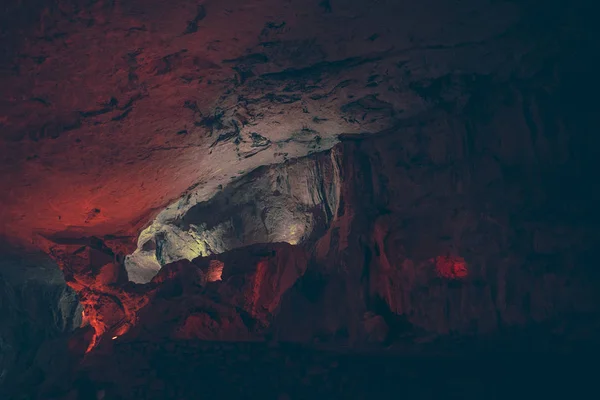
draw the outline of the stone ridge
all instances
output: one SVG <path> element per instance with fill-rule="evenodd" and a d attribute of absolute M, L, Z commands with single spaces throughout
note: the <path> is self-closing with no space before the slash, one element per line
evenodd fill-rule
<path fill-rule="evenodd" d="M 332 148 L 340 134 L 374 134 L 401 125 L 441 104 L 453 104 L 457 113 L 468 100 L 473 81 L 492 76 L 501 83 L 510 76 L 520 76 L 521 60 L 530 57 L 542 63 L 548 58 L 547 49 L 535 49 L 519 21 L 527 16 L 526 9 L 504 1 L 481 5 L 430 0 L 408 5 L 398 1 L 376 2 L 365 14 L 363 1 L 348 1 L 323 9 L 318 2 L 263 0 L 248 5 L 246 1 L 230 0 L 198 5 L 188 1 L 139 0 L 124 2 L 98 1 L 88 5 L 76 0 L 64 0 L 40 10 L 30 4 L 7 5 L 7 11 L 20 25 L 7 24 L 5 69 L 0 79 L 4 97 L 0 105 L 0 124 L 2 132 L 0 233 L 21 244 L 44 246 L 39 235 L 56 239 L 117 236 L 131 245 L 141 230 L 159 213 L 159 220 L 177 217 L 187 206 L 210 199 L 220 187 L 256 168 Z"/>

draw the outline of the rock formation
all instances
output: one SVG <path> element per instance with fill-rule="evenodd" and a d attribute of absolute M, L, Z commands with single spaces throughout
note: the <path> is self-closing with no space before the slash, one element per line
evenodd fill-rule
<path fill-rule="evenodd" d="M 550 197 L 550 188 L 536 184 L 537 196 L 513 196 L 530 188 L 553 163 L 522 166 L 519 159 L 513 161 L 519 173 L 506 173 L 497 155 L 475 150 L 470 157 L 463 147 L 464 143 L 433 124 L 371 138 L 346 141 L 327 152 L 257 170 L 207 202 L 198 204 L 171 225 L 164 223 L 155 235 L 141 245 L 147 256 L 163 260 L 182 259 L 164 265 L 156 277 L 144 286 L 118 280 L 114 262 L 109 256 L 96 264 L 102 257 L 90 249 L 82 263 L 84 271 L 98 271 L 93 281 L 85 282 L 77 272 L 73 277 L 82 285 L 83 303 L 95 308 L 86 313 L 101 325 L 95 330 L 99 336 L 121 336 L 134 326 L 133 337 L 143 332 L 166 337 L 239 340 L 272 336 L 283 341 L 388 342 L 406 334 L 488 334 L 502 329 L 550 321 L 564 321 L 568 316 L 596 314 L 598 277 L 590 257 L 597 243 L 590 224 L 569 224 L 573 217 L 570 203 Z M 188 261 L 177 250 L 184 247 L 208 255 Z M 431 143 L 437 143 L 443 149 L 464 156 L 448 162 Z M 265 246 L 254 243 L 287 240 L 294 244 Z M 96 294 L 88 302 L 88 293 L 105 293 L 106 303 Z M 556 218 L 550 221 L 543 210 L 554 210 Z M 204 221 L 203 237 L 193 222 Z M 287 236 L 291 227 L 302 234 L 294 237 Z M 468 131 L 461 126 L 454 134 L 463 136 Z M 480 172 L 489 167 L 497 173 Z M 165 236 L 164 231 L 179 233 Z"/>
<path fill-rule="evenodd" d="M 74 291 L 66 285 L 60 270 L 48 257 L 42 254 L 5 254 L 0 262 L 0 394 L 4 398 L 11 390 L 23 385 L 31 385 L 38 384 L 52 374 L 53 369 L 62 370 L 68 357 L 67 335 L 81 324 L 81 309 Z"/>
<path fill-rule="evenodd" d="M 13 242 L 35 243 L 37 235 L 65 237 L 126 237 L 133 242 L 147 222 L 164 209 L 161 219 L 213 196 L 220 188 L 257 167 L 332 148 L 340 134 L 374 134 L 421 120 L 430 111 L 444 109 L 455 115 L 467 104 L 484 118 L 491 108 L 478 100 L 490 85 L 506 89 L 506 101 L 522 102 L 529 122 L 539 117 L 530 98 L 508 93 L 517 86 L 532 87 L 527 83 L 532 76 L 552 76 L 557 59 L 571 57 L 567 89 L 585 78 L 586 35 L 570 26 L 586 26 L 576 6 L 565 12 L 557 5 L 547 5 L 540 11 L 537 2 L 421 1 L 373 1 L 366 13 L 363 0 L 328 2 L 325 8 L 317 1 L 262 0 L 251 5 L 236 0 L 203 2 L 151 0 L 105 1 L 62 0 L 57 2 L 7 0 L 5 5 L 1 86 L 2 162 L 2 200 L 1 233 Z M 553 82 L 546 82 L 538 95 L 552 89 Z M 505 142 L 505 154 L 518 142 Z M 568 90 L 558 96 L 574 97 Z M 585 107 L 572 112 L 585 114 Z"/>
<path fill-rule="evenodd" d="M 34 259 L 32 272 L 10 260 L 0 267 L 0 384 L 25 371 L 23 381 L 35 382 L 28 394 L 46 399 L 113 395 L 129 390 L 96 389 L 89 379 L 104 380 L 102 368 L 121 346 L 143 353 L 167 345 L 185 352 L 202 342 L 289 342 L 356 349 L 398 348 L 436 339 L 493 337 L 539 329 L 552 339 L 539 343 L 546 350 L 560 337 L 567 347 L 592 340 L 599 327 L 596 258 L 600 200 L 597 120 L 591 96 L 598 90 L 594 60 L 594 23 L 585 1 L 571 0 L 568 5 L 538 0 L 346 0 L 259 0 L 250 2 L 238 0 L 6 0 L 0 15 L 0 239 L 23 255 L 42 250 L 59 266 L 65 280 L 58 280 L 54 264 Z M 56 367 L 54 376 L 31 360 L 53 358 L 46 349 L 56 337 L 78 361 Z M 63 340 L 61 334 L 80 324 L 85 325 Z"/>

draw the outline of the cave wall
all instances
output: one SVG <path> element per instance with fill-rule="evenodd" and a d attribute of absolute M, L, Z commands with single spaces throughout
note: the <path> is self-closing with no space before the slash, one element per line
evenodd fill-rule
<path fill-rule="evenodd" d="M 258 168 L 228 185 L 207 201 L 196 203 L 179 217 L 166 220 L 157 219 L 139 235 L 137 250 L 126 258 L 125 264 L 131 281 L 142 283 L 149 282 L 162 266 L 183 259 L 191 260 L 197 257 L 223 253 L 230 250 L 254 244 L 283 242 L 293 244 L 307 244 L 313 242 L 324 233 L 333 218 L 339 190 L 339 178 L 333 152 L 327 151 L 317 156 L 297 159 L 280 164 Z"/>
<path fill-rule="evenodd" d="M 254 168 L 332 148 L 340 134 L 378 134 L 441 105 L 423 98 L 423 85 L 445 76 L 476 75 L 526 78 L 553 59 L 557 49 L 570 49 L 585 37 L 568 10 L 541 0 L 509 1 L 385 0 L 305 1 L 259 0 L 250 5 L 240 0 L 198 2 L 185 0 L 63 0 L 52 2 L 7 0 L 3 4 L 0 68 L 0 80 L 4 95 L 0 100 L 1 184 L 0 234 L 19 244 L 37 245 L 38 235 L 63 237 L 120 236 L 132 242 L 155 215 L 185 210 L 184 194 L 191 194 L 191 205 L 208 199 L 225 186 Z M 444 103 L 468 101 L 468 88 L 459 81 L 443 94 Z"/>
<path fill-rule="evenodd" d="M 10 393 L 24 383 L 35 384 L 40 382 L 52 373 L 52 368 L 62 368 L 68 356 L 68 348 L 66 336 L 81 324 L 81 308 L 74 290 L 67 286 L 60 270 L 47 256 L 39 254 L 10 254 L 4 253 L 0 263 L 0 394 Z M 22 389 L 21 394 L 27 391 Z"/>
<path fill-rule="evenodd" d="M 534 1 L 446 4 L 433 17 L 427 2 L 413 8 L 392 1 L 361 14 L 362 2 L 337 3 L 332 13 L 313 3 L 302 15 L 282 3 L 266 1 L 258 8 L 235 7 L 258 35 L 218 43 L 214 37 L 229 37 L 229 11 L 213 2 L 196 31 L 182 35 L 180 23 L 199 10 L 194 4 L 168 9 L 172 16 L 164 26 L 152 24 L 158 12 L 137 2 L 129 8 L 107 7 L 107 18 L 81 32 L 87 8 L 69 23 L 51 9 L 48 36 L 64 23 L 65 31 L 57 37 L 39 37 L 27 48 L 58 56 L 47 59 L 28 56 L 26 64 L 12 70 L 11 90 L 29 93 L 27 102 L 7 101 L 5 165 L 10 165 L 6 206 L 1 209 L 6 233 L 22 241 L 36 238 L 61 265 L 68 284 L 78 292 L 97 337 L 125 334 L 148 318 L 151 326 L 171 332 L 178 319 L 152 320 L 152 309 L 166 297 L 185 322 L 192 307 L 214 310 L 192 323 L 193 330 L 210 328 L 212 337 L 220 337 L 219 312 L 226 313 L 235 332 L 263 333 L 265 324 L 278 338 L 298 340 L 387 340 L 407 328 L 440 334 L 496 331 L 511 326 L 560 318 L 571 312 L 594 312 L 596 275 L 593 266 L 598 204 L 596 111 L 580 89 L 597 90 L 591 44 L 584 33 L 591 22 L 578 1 L 568 10 Z M 161 291 L 171 268 L 200 255 L 216 257 L 260 243 L 282 241 L 297 246 L 277 248 L 285 255 L 301 250 L 307 268 L 296 268 L 295 284 L 269 287 L 285 269 L 275 258 L 257 292 L 276 293 L 278 307 L 271 308 L 259 331 L 253 332 L 252 303 L 224 293 L 254 292 L 255 287 L 193 278 L 185 295 L 178 289 Z M 65 51 L 61 46 L 69 42 L 75 55 L 89 50 L 88 40 L 107 27 L 114 28 L 109 47 L 118 55 L 118 68 L 96 48 L 91 58 L 53 74 Z M 117 68 L 118 74 L 91 98 L 82 84 L 73 92 L 80 103 L 50 93 L 57 81 L 81 66 L 87 83 Z M 139 237 L 138 250 L 122 261 L 134 236 L 154 214 L 158 216 Z M 244 281 L 256 281 L 263 261 L 250 257 Z M 276 3 L 286 23 L 271 21 L 269 6 Z M 29 89 L 40 70 L 45 74 L 38 91 Z M 21 118 L 31 110 L 43 110 L 30 119 Z M 61 160 L 66 148 L 78 157 Z M 393 26 L 399 31 L 379 32 L 380 26 Z M 55 116 L 75 116 L 74 125 Z M 185 303 L 185 297 L 193 294 L 198 302 Z M 188 271 L 204 261 L 187 262 Z M 392 19 L 403 8 L 402 22 Z M 338 23 L 345 33 L 334 34 Z"/>
<path fill-rule="evenodd" d="M 461 113 L 445 109 L 378 137 L 344 138 L 333 150 L 275 166 L 260 168 L 227 188 L 213 199 L 190 208 L 189 214 L 162 227 L 183 231 L 190 220 L 210 227 L 231 226 L 232 218 L 245 222 L 236 229 L 212 229 L 214 238 L 230 245 L 191 262 L 166 263 L 148 287 L 172 281 L 185 289 L 174 290 L 170 282 L 140 313 L 139 322 L 172 337 L 236 340 L 271 336 L 284 341 L 367 342 L 388 343 L 407 335 L 488 334 L 549 322 L 560 335 L 569 330 L 572 319 L 589 317 L 592 327 L 597 322 L 597 275 L 594 254 L 598 239 L 595 228 L 597 184 L 590 177 L 589 164 L 582 167 L 581 160 L 589 156 L 580 141 L 587 138 L 567 117 L 543 101 L 556 92 L 532 95 L 530 89 L 485 79 L 474 84 L 474 94 Z M 310 231 L 316 204 L 321 226 L 294 246 L 264 245 L 256 247 L 255 242 L 276 241 L 282 237 L 266 233 L 290 228 L 285 217 L 267 225 L 257 210 L 284 210 L 306 216 L 306 231 Z M 223 279 L 206 286 L 193 271 L 204 268 L 208 260 L 218 260 L 223 265 Z M 450 77 L 436 83 L 442 92 L 456 79 L 474 79 Z M 542 74 L 529 81 L 530 86 L 546 84 L 548 77 Z M 179 246 L 162 236 L 163 248 Z M 193 239 L 183 243 L 198 249 L 203 246 Z M 556 190 L 563 183 L 571 189 L 565 193 Z M 536 119 L 530 118 L 531 109 L 536 109 Z M 286 285 L 276 284 L 286 275 Z M 562 90 L 561 82 L 555 82 L 557 91 Z"/>
<path fill-rule="evenodd" d="M 423 91 L 425 97 L 446 107 L 414 124 L 379 137 L 347 141 L 340 146 L 341 170 L 340 208 L 326 235 L 317 244 L 314 261 L 307 274 L 307 289 L 299 285 L 298 293 L 319 290 L 320 296 L 292 293 L 288 307 L 293 310 L 306 297 L 304 313 L 317 315 L 304 326 L 320 326 L 325 336 L 366 334 L 373 312 L 386 317 L 387 323 L 405 329 L 408 324 L 432 333 L 484 333 L 556 319 L 566 321 L 568 316 L 597 312 L 598 299 L 595 288 L 598 283 L 594 250 L 598 244 L 597 232 L 599 187 L 593 175 L 598 166 L 589 134 L 590 115 L 584 105 L 574 110 L 572 103 L 580 100 L 560 96 L 571 88 L 570 59 L 560 59 L 526 80 L 495 80 L 488 77 L 450 75 L 431 82 Z M 458 85 L 469 86 L 470 100 L 462 107 L 444 101 L 444 93 Z M 283 336 L 299 331 L 288 328 Z"/>
<path fill-rule="evenodd" d="M 594 139 L 588 134 L 592 116 L 583 99 L 566 96 L 574 83 L 571 71 L 574 55 L 585 61 L 585 53 L 576 52 L 567 57 L 560 57 L 526 78 L 484 76 L 453 73 L 430 81 L 416 89 L 424 100 L 437 106 L 436 111 L 409 121 L 376 137 L 346 137 L 331 150 L 279 165 L 260 168 L 230 185 L 211 200 L 194 205 L 178 219 L 161 222 L 160 229 L 178 231 L 176 242 L 165 235 L 151 237 L 150 255 L 155 257 L 159 246 L 170 255 L 165 261 L 183 258 L 175 251 L 183 244 L 203 255 L 218 254 L 255 243 L 290 240 L 285 234 L 297 219 L 303 231 L 312 233 L 292 242 L 305 250 L 310 260 L 305 275 L 285 294 L 272 326 L 280 339 L 310 340 L 317 336 L 326 339 L 382 340 L 412 328 L 437 334 L 493 333 L 506 328 L 550 321 L 566 321 L 568 316 L 597 312 L 595 257 L 598 191 Z M 220 245 L 206 252 L 207 236 Z M 204 226 L 204 238 L 200 241 L 195 226 Z M 315 216 L 321 223 L 315 231 Z"/>

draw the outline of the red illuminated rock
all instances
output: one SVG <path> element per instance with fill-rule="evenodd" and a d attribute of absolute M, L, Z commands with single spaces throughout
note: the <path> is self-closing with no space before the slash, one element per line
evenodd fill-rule
<path fill-rule="evenodd" d="M 191 262 L 184 260 L 165 266 L 151 282 L 143 286 L 149 298 L 147 306 L 141 310 L 131 336 L 152 332 L 160 336 L 179 338 L 210 340 L 243 340 L 262 337 L 270 326 L 279 306 L 282 297 L 297 281 L 303 274 L 307 265 L 306 257 L 303 250 L 286 244 L 272 244 L 247 247 L 219 255 L 219 259 L 209 258 L 199 258 Z M 210 280 L 210 274 L 215 266 L 222 269 L 220 279 Z"/>
<path fill-rule="evenodd" d="M 449 279 L 459 279 L 464 278 L 468 276 L 468 269 L 465 261 L 462 257 L 448 256 L 439 256 L 435 258 L 435 266 L 437 274 L 441 277 Z"/>
<path fill-rule="evenodd" d="M 430 131 L 432 141 L 440 131 L 406 130 L 402 141 L 394 135 L 359 141 L 348 141 L 329 152 L 312 156 L 312 162 L 296 162 L 263 169 L 247 178 L 257 185 L 247 194 L 263 193 L 261 202 L 268 208 L 270 198 L 266 190 L 275 180 L 261 178 L 274 174 L 290 184 L 289 193 L 294 193 L 294 177 L 327 174 L 314 181 L 329 183 L 326 192 L 296 179 L 307 191 L 307 196 L 326 200 L 323 209 L 296 209 L 294 218 L 326 216 L 309 235 L 302 236 L 299 244 L 256 245 L 241 247 L 219 254 L 166 264 L 147 285 L 130 285 L 115 270 L 115 256 L 98 244 L 79 250 L 74 246 L 70 260 L 62 263 L 66 276 L 72 276 L 70 284 L 80 291 L 92 324 L 100 333 L 133 327 L 130 336 L 154 334 L 165 337 L 243 340 L 273 335 L 280 340 L 319 341 L 382 342 L 412 330 L 443 334 L 454 332 L 494 332 L 501 326 L 515 326 L 557 318 L 568 310 L 588 311 L 594 308 L 593 276 L 584 256 L 593 246 L 593 239 L 586 227 L 561 226 L 541 218 L 512 226 L 508 222 L 513 210 L 528 207 L 549 207 L 553 204 L 535 197 L 514 197 L 510 194 L 529 186 L 527 175 L 516 181 L 499 174 L 490 185 L 490 175 L 464 174 L 461 182 L 451 180 L 456 164 L 435 164 L 431 154 L 429 163 L 407 168 L 404 161 L 415 156 L 406 152 L 407 140 Z M 568 238 L 561 233 L 561 247 L 554 250 L 558 258 L 571 257 L 581 265 L 576 269 L 548 269 L 547 248 L 540 257 L 532 256 L 538 243 L 523 241 L 523 225 L 531 232 L 572 232 Z M 232 217 L 226 206 L 222 214 L 209 203 L 194 208 L 194 220 L 206 219 L 215 227 Z M 238 232 L 251 231 L 261 220 L 252 218 L 254 208 L 240 208 L 237 217 L 247 222 Z M 271 196 L 286 207 L 303 203 L 279 190 Z M 169 238 L 156 236 L 150 254 L 170 245 Z M 267 230 L 285 232 L 286 219 L 272 219 Z M 215 199 L 215 204 L 229 204 L 234 208 L 243 201 L 227 193 L 223 200 Z M 213 239 L 232 237 L 232 232 L 213 230 Z M 439 138 L 446 147 L 454 145 L 451 136 Z M 418 183 L 427 175 L 431 176 L 428 187 Z M 182 231 L 186 225 L 162 223 Z M 485 166 L 490 159 L 482 155 L 478 162 Z M 482 203 L 471 203 L 466 200 L 477 196 Z M 202 242 L 188 241 L 187 246 L 200 246 Z M 243 187 L 248 182 L 242 178 L 235 186 Z"/>
<path fill-rule="evenodd" d="M 0 236 L 9 243 L 42 248 L 59 263 L 68 285 L 77 292 L 88 324 L 73 341 L 72 348 L 110 349 L 128 341 L 239 340 L 272 339 L 352 345 L 387 344 L 412 335 L 481 334 L 598 311 L 598 276 L 594 262 L 598 246 L 598 137 L 589 128 L 597 125 L 596 109 L 579 88 L 595 93 L 591 57 L 595 50 L 583 28 L 590 18 L 545 2 L 450 2 L 257 0 L 192 1 L 182 0 L 81 1 L 67 0 L 52 2 L 7 0 L 0 17 Z"/>
<path fill-rule="evenodd" d="M 217 260 L 211 260 L 209 263 L 206 280 L 208 282 L 214 282 L 221 281 L 222 279 L 222 274 L 224 266 L 225 265 L 221 262 Z"/>
<path fill-rule="evenodd" d="M 423 1 L 407 7 L 401 2 L 382 2 L 364 12 L 364 2 L 355 0 L 333 5 L 333 12 L 326 12 L 319 2 L 264 0 L 251 3 L 235 0 L 203 3 L 199 14 L 197 2 L 148 0 L 86 2 L 66 0 L 55 3 L 6 1 L 3 17 L 2 98 L 0 102 L 0 203 L 0 234 L 22 244 L 37 245 L 37 234 L 77 237 L 127 237 L 132 244 L 143 227 L 166 206 L 177 203 L 162 215 L 171 217 L 218 192 L 234 179 L 257 167 L 280 162 L 335 146 L 339 134 L 381 133 L 437 108 L 437 100 L 430 97 L 439 79 L 452 87 L 442 93 L 445 102 L 463 106 L 469 99 L 470 82 L 479 76 L 519 74 L 521 57 L 539 58 L 542 65 L 544 53 L 531 53 L 530 39 L 503 34 L 519 27 L 519 17 L 527 13 L 510 2 L 495 2 L 474 7 L 461 4 L 437 6 L 438 0 Z M 481 23 L 469 24 L 472 14 L 477 13 Z"/>

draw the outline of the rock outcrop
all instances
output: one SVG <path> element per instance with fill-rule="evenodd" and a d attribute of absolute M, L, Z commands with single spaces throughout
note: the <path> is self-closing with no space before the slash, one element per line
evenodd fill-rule
<path fill-rule="evenodd" d="M 145 339 L 152 340 L 162 337 L 181 339 L 219 340 L 240 341 L 264 338 L 279 308 L 283 296 L 297 281 L 304 273 L 307 267 L 306 253 L 301 249 L 284 243 L 268 245 L 257 245 L 231 251 L 214 258 L 198 258 L 191 262 L 184 260 L 165 266 L 147 287 L 151 296 L 148 306 L 139 313 L 139 325 L 131 333 L 135 338 L 138 333 Z M 211 281 L 210 277 L 216 263 L 223 269 L 219 279 Z"/>
<path fill-rule="evenodd" d="M 12 241 L 35 246 L 37 235 L 90 237 L 127 236 L 131 242 L 155 215 L 169 219 L 210 198 L 233 180 L 262 165 L 275 164 L 333 147 L 341 134 L 376 134 L 400 126 L 440 107 L 457 113 L 467 103 L 485 115 L 487 106 L 472 98 L 483 94 L 480 83 L 489 81 L 503 87 L 508 80 L 523 82 L 541 71 L 551 75 L 551 66 L 560 51 L 587 52 L 586 34 L 581 33 L 578 12 L 564 11 L 559 5 L 536 1 L 372 1 L 354 0 L 331 2 L 324 8 L 319 1 L 295 0 L 228 1 L 149 0 L 103 1 L 61 0 L 56 2 L 8 0 L 4 1 L 0 87 L 4 88 L 0 106 L 1 151 L 0 234 Z M 572 80 L 583 79 L 587 62 L 576 62 Z M 532 108 L 528 118 L 537 118 Z M 505 147 L 509 152 L 518 141 Z"/>
<path fill-rule="evenodd" d="M 507 328 L 596 312 L 598 276 L 594 268 L 594 249 L 599 240 L 594 227 L 598 221 L 597 202 L 600 191 L 592 172 L 596 163 L 585 124 L 590 120 L 572 118 L 571 98 L 559 100 L 572 83 L 566 74 L 572 60 L 559 58 L 551 67 L 522 82 L 496 81 L 480 76 L 445 76 L 420 89 L 427 101 L 447 104 L 443 109 L 374 138 L 345 138 L 331 150 L 275 166 L 260 168 L 225 188 L 212 199 L 183 208 L 176 219 L 158 219 L 142 238 L 138 252 L 164 263 L 184 256 L 177 249 L 193 249 L 192 255 L 216 254 L 255 242 L 287 241 L 306 250 L 309 260 L 307 271 L 284 296 L 272 327 L 280 338 L 300 340 L 380 337 L 382 342 L 414 329 L 437 334 L 495 332 Z M 470 88 L 460 102 L 450 96 L 457 84 Z M 288 228 L 304 233 L 290 238 Z M 135 272 L 135 262 L 127 268 Z"/>
<path fill-rule="evenodd" d="M 133 335 L 212 340 L 245 340 L 269 337 L 300 342 L 391 343 L 406 335 L 486 334 L 548 321 L 567 326 L 572 315 L 595 315 L 599 304 L 595 288 L 599 280 L 591 257 L 598 242 L 594 230 L 593 198 L 553 197 L 554 187 L 545 180 L 545 174 L 561 167 L 570 170 L 573 187 L 588 184 L 588 170 L 575 168 L 578 153 L 569 152 L 581 138 L 577 135 L 548 137 L 548 146 L 557 152 L 530 164 L 529 154 L 537 150 L 533 144 L 518 157 L 502 159 L 502 146 L 491 137 L 469 144 L 468 136 L 497 125 L 502 117 L 512 116 L 514 136 L 530 135 L 531 129 L 522 117 L 522 104 L 516 103 L 485 119 L 444 114 L 432 116 L 431 122 L 408 127 L 378 137 L 346 140 L 329 151 L 276 166 L 259 169 L 211 200 L 198 204 L 171 225 L 163 220 L 162 229 L 180 232 L 172 243 L 167 235 L 144 238 L 154 245 L 141 247 L 156 259 L 162 255 L 183 260 L 164 265 L 156 277 L 143 286 L 122 281 L 114 295 L 127 310 L 134 292 L 145 300 L 132 302 L 136 317 L 128 319 Z M 259 245 L 252 242 L 288 239 L 287 214 L 292 221 L 303 221 L 296 244 Z M 188 261 L 173 251 L 182 244 L 214 254 Z M 202 223 L 205 231 L 204 242 L 194 235 Z M 493 85 L 487 93 L 486 101 L 497 101 Z M 588 220 L 573 223 L 581 213 L 587 213 Z M 103 308 L 102 314 L 121 315 L 110 308 Z M 271 212 L 283 218 L 264 218 Z M 568 143 L 566 148 L 553 142 Z"/>
<path fill-rule="evenodd" d="M 40 254 L 5 254 L 0 262 L 0 395 L 4 398 L 17 398 L 9 395 L 24 385 L 37 384 L 51 376 L 55 368 L 62 369 L 68 356 L 67 335 L 81 324 L 81 309 L 74 291 L 67 286 L 59 268 L 46 255 Z"/>
<path fill-rule="evenodd" d="M 19 357 L 19 331 L 30 348 L 78 325 L 75 292 L 81 305 L 84 328 L 77 331 L 69 345 L 93 361 L 129 342 L 150 348 L 157 343 L 266 340 L 381 348 L 452 336 L 483 336 L 542 326 L 546 335 L 584 344 L 599 331 L 597 252 L 600 194 L 596 108 L 582 91 L 597 92 L 591 14 L 576 0 L 567 8 L 541 1 L 311 1 L 301 0 L 219 1 L 155 0 L 101 1 L 62 0 L 51 3 L 9 0 L 2 15 L 0 81 L 4 96 L 0 101 L 0 234 L 8 241 L 44 249 L 62 269 L 64 282 L 0 279 L 1 318 L 9 318 L 0 328 L 0 382 L 27 369 L 38 383 L 44 378 L 39 369 L 28 369 L 34 352 Z M 45 319 L 22 319 L 30 310 Z"/>
<path fill-rule="evenodd" d="M 282 164 L 258 168 L 224 188 L 208 201 L 195 204 L 179 217 L 170 219 L 158 217 L 140 236 L 136 252 L 126 258 L 125 263 L 131 280 L 140 283 L 148 282 L 161 267 L 171 262 L 183 259 L 191 260 L 197 257 L 223 253 L 227 251 L 252 244 L 286 242 L 294 245 L 312 243 L 325 232 L 334 216 L 332 210 L 337 202 L 339 187 L 337 166 L 334 153 L 327 151 L 317 156 L 298 159 Z"/>

